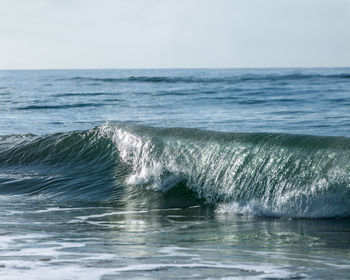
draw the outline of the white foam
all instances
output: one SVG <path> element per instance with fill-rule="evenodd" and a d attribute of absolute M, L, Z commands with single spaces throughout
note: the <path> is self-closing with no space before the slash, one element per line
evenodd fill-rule
<path fill-rule="evenodd" d="M 268 277 L 285 278 L 289 277 L 293 274 L 286 270 L 277 268 L 269 265 L 264 266 L 259 264 L 253 265 L 248 265 L 238 264 L 234 265 L 214 263 L 203 263 L 181 264 L 147 264 L 133 265 L 117 268 L 108 268 L 90 267 L 74 265 L 53 266 L 48 262 L 37 262 L 35 263 L 24 261 L 15 266 L 11 265 L 9 266 L 7 262 L 1 262 L 5 267 L 0 270 L 0 276 L 2 280 L 13 280 L 17 279 L 36 280 L 54 280 L 69 279 L 96 280 L 105 275 L 121 274 L 125 272 L 150 272 L 154 271 L 174 268 L 179 269 L 199 269 L 203 268 L 218 269 L 229 269 L 238 270 L 239 275 L 245 272 L 255 272 L 260 274 L 250 277 L 253 279 L 263 279 Z M 251 278 L 243 274 L 238 277 L 241 279 L 249 279 Z"/>
<path fill-rule="evenodd" d="M 4 234 L 0 234 L 0 249 L 4 249 L 9 247 L 12 243 L 14 244 L 18 242 L 19 241 L 24 241 L 40 239 L 48 237 L 48 235 L 42 234 L 32 234 L 16 235 L 12 235 L 9 233 L 2 233 Z"/>
<path fill-rule="evenodd" d="M 55 212 L 58 211 L 71 211 L 80 210 L 95 209 L 108 208 L 106 207 L 90 207 L 78 208 L 80 207 L 74 208 L 69 208 L 53 207 L 49 207 L 49 208 L 41 210 L 34 211 L 37 213 Z"/>
<path fill-rule="evenodd" d="M 349 210 L 345 208 L 343 198 L 336 194 L 333 196 L 328 193 L 324 195 L 321 194 L 316 197 L 316 196 L 304 203 L 302 201 L 302 194 L 287 194 L 271 204 L 271 202 L 253 200 L 242 202 L 237 202 L 235 201 L 217 204 L 216 212 L 219 213 L 244 215 L 245 216 L 268 216 L 273 217 L 306 218 L 317 218 L 340 217 L 350 216 Z M 299 197 L 301 201 L 298 201 Z"/>
<path fill-rule="evenodd" d="M 109 212 L 100 214 L 84 216 L 79 216 L 75 218 L 82 220 L 84 220 L 83 221 L 88 219 L 99 218 L 109 216 L 119 215 L 123 215 L 138 214 L 146 213 L 149 212 L 145 210 L 141 210 L 139 211 L 121 211 Z"/>
<path fill-rule="evenodd" d="M 192 254 L 184 252 L 190 250 L 190 249 L 184 247 L 172 246 L 167 246 L 169 247 L 164 247 L 158 250 L 159 253 L 167 255 L 169 257 L 190 257 L 198 258 L 201 257 L 197 254 Z"/>
<path fill-rule="evenodd" d="M 153 264 L 148 264 L 132 265 L 119 268 L 115 269 L 115 273 L 139 271 L 151 271 L 168 269 L 173 268 L 179 268 L 184 269 L 188 268 L 192 269 L 196 268 L 199 269 L 203 268 L 220 269 L 234 269 L 241 273 L 242 272 L 255 272 L 261 275 L 254 275 L 255 279 L 274 278 L 272 277 L 285 278 L 294 275 L 286 269 L 276 267 L 271 265 L 257 264 L 253 264 L 249 265 L 245 264 L 225 264 L 210 262 L 204 262 L 202 263 L 185 263 Z M 242 274 L 242 279 L 244 276 Z"/>
<path fill-rule="evenodd" d="M 76 265 L 52 266 L 44 262 L 38 262 L 34 263 L 23 261 L 21 261 L 17 264 L 21 266 L 10 265 L 6 262 L 0 262 L 6 267 L 0 269 L 0 278 L 3 280 L 15 280 L 19 279 L 34 280 L 60 280 L 64 279 L 91 280 L 95 280 L 99 279 L 104 275 L 113 273 L 115 269 L 110 269 L 94 267 L 84 267 Z"/>

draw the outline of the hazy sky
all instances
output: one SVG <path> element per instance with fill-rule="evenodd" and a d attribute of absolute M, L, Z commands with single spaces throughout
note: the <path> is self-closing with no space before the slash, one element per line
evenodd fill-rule
<path fill-rule="evenodd" d="M 350 0 L 115 0 L 0 0 L 0 69 L 33 68 L 151 68 L 214 67 L 309 67 L 350 66 Z"/>

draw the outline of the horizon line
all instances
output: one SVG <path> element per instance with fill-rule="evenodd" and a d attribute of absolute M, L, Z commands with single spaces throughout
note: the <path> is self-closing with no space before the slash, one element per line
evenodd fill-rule
<path fill-rule="evenodd" d="M 83 68 L 12 68 L 0 68 L 0 71 L 57 71 L 62 70 L 60 71 L 79 70 L 213 70 L 246 69 L 325 69 L 329 68 L 334 69 L 339 69 L 350 68 L 350 66 L 288 66 L 266 67 L 259 66 L 255 67 L 148 67 L 150 68 L 142 67 L 123 67 L 119 68 L 115 67 L 105 67 L 89 68 L 91 67 Z"/>

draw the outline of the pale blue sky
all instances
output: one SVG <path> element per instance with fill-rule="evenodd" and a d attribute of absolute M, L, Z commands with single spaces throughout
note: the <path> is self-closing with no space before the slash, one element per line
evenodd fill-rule
<path fill-rule="evenodd" d="M 231 67 L 334 67 L 350 66 L 350 0 L 165 0 L 0 0 L 0 69 L 37 68 L 139 68 Z"/>

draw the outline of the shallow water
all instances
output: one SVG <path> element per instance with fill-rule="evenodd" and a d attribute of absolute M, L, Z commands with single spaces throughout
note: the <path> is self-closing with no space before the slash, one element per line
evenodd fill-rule
<path fill-rule="evenodd" d="M 350 223 L 348 219 L 318 219 L 314 220 L 302 219 L 283 219 L 239 216 L 217 213 L 199 205 L 185 209 L 173 208 L 148 209 L 130 205 L 66 203 L 51 202 L 43 197 L 29 198 L 20 202 L 18 197 L 1 197 L 1 233 L 0 264 L 2 268 L 0 274 L 2 279 L 17 279 L 21 277 L 28 279 L 115 279 L 152 279 L 207 278 L 238 277 L 250 279 L 278 279 L 329 278 L 346 279 L 350 273 L 349 242 Z"/>
<path fill-rule="evenodd" d="M 346 279 L 350 273 L 350 159 L 350 69 L 345 69 L 228 69 L 224 70 L 116 70 L 52 71 L 0 71 L 0 269 L 1 279 L 208 279 Z"/>
<path fill-rule="evenodd" d="M 0 251 L 1 279 L 18 279 L 22 277 L 29 279 L 158 279 L 204 278 L 217 279 L 224 277 L 235 277 L 247 279 L 278 279 L 331 278 L 346 279 L 350 273 L 349 242 L 350 223 L 348 219 L 314 219 L 283 219 L 239 216 L 216 213 L 202 206 L 196 206 L 185 209 L 173 208 L 148 209 L 130 205 L 66 203 L 49 202 L 42 197 L 29 198 L 20 202 L 17 197 L 1 197 L 1 246 Z"/>

